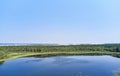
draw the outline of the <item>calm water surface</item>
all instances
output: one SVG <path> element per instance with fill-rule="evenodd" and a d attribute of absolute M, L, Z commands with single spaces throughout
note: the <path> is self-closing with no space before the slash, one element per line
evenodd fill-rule
<path fill-rule="evenodd" d="M 115 75 L 117 71 L 120 71 L 120 58 L 118 58 L 110 56 L 55 56 L 53 57 L 48 57 L 42 58 L 30 57 L 20 58 L 8 61 L 5 62 L 0 64 L 0 76 L 117 76 Z"/>

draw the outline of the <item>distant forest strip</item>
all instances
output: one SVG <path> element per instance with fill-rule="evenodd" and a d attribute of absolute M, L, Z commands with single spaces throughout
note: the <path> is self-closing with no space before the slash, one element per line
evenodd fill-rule
<path fill-rule="evenodd" d="M 95 54 L 93 55 L 97 54 L 95 55 L 99 54 L 98 55 L 100 54 L 109 55 L 113 54 L 111 55 L 120 55 L 120 44 L 105 44 L 103 45 L 69 45 L 53 46 L 36 46 L 38 45 L 34 46 L 0 46 L 0 60 L 4 60 L 4 59 L 19 55 L 25 56 L 28 55 L 42 54 L 46 55 L 49 54 L 53 55 L 54 54 L 60 55 L 59 54 L 61 55 L 62 53 L 63 55 L 66 54 L 70 55 L 75 54 L 81 54 L 79 55 L 84 54 L 92 54 L 90 55 Z"/>

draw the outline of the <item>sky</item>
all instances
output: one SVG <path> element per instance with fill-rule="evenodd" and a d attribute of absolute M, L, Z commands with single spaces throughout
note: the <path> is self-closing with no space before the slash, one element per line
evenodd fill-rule
<path fill-rule="evenodd" d="M 120 0 L 0 0 L 0 43 L 49 43 L 68 44 L 94 44 L 113 43 L 120 43 Z"/>

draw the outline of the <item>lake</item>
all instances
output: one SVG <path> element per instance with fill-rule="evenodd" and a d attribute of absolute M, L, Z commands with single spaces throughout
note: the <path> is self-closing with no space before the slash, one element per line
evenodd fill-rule
<path fill-rule="evenodd" d="M 0 76 L 116 76 L 116 72 L 119 71 L 120 71 L 120 58 L 117 58 L 112 56 L 108 56 L 104 55 L 106 56 L 61 56 L 45 57 L 27 57 L 15 59 L 3 62 L 4 63 L 0 63 Z"/>

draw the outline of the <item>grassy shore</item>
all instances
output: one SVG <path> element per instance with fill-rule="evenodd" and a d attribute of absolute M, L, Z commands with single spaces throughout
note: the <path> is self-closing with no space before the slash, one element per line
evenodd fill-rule
<path fill-rule="evenodd" d="M 38 55 L 42 57 L 43 56 L 51 56 L 64 55 L 107 55 L 120 56 L 120 53 L 112 52 L 100 52 L 96 51 L 95 53 L 95 51 L 93 52 L 87 51 L 89 52 L 48 52 L 34 53 L 28 53 L 30 52 L 26 53 L 28 52 L 24 53 L 9 53 L 6 55 L 7 56 L 2 59 L 0 59 L 0 62 L 13 59 L 22 57 L 29 56 Z"/>

